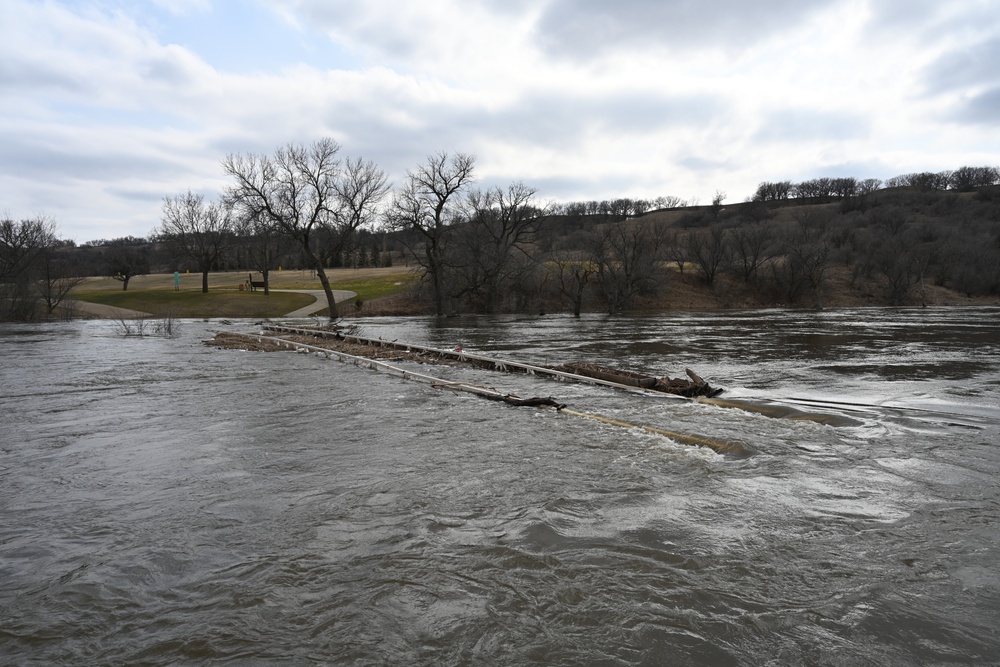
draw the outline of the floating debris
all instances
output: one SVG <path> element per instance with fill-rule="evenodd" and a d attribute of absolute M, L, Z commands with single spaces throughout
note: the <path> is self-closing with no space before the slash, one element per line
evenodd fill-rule
<path fill-rule="evenodd" d="M 206 344 L 228 349 L 247 349 L 264 351 L 287 350 L 350 362 L 377 371 L 388 372 L 404 379 L 428 383 L 433 387 L 465 392 L 510 405 L 555 409 L 558 413 L 584 418 L 619 427 L 638 430 L 668 438 L 681 444 L 709 448 L 721 454 L 743 458 L 753 455 L 753 451 L 742 443 L 722 441 L 699 435 L 684 434 L 644 425 L 634 424 L 603 416 L 575 411 L 551 397 L 522 398 L 514 394 L 501 392 L 495 389 L 463 382 L 453 382 L 394 366 L 381 359 L 372 358 L 374 347 L 385 347 L 387 352 L 400 353 L 395 342 L 389 343 L 367 339 L 367 344 L 346 341 L 346 336 L 336 333 L 331 337 L 311 341 L 320 345 L 303 342 L 299 339 L 310 337 L 299 334 L 285 337 L 220 332 Z M 469 357 L 462 352 L 438 350 L 403 344 L 397 344 L 420 361 L 426 361 L 426 354 L 441 355 L 453 354 Z M 630 385 L 616 385 L 612 382 L 521 364 L 522 367 L 547 371 L 556 375 L 581 379 L 630 389 Z M 363 355 L 354 355 L 340 349 L 343 344 L 364 346 Z M 520 365 L 515 362 L 504 362 L 510 366 Z"/>
<path fill-rule="evenodd" d="M 486 369 L 552 377 L 559 380 L 601 385 L 671 398 L 686 399 L 719 395 L 722 389 L 712 387 L 691 370 L 687 371 L 692 380 L 664 378 L 581 363 L 552 367 L 545 366 L 467 352 L 461 346 L 451 349 L 442 349 L 409 343 L 361 337 L 341 328 L 323 328 L 297 327 L 271 324 L 263 327 L 263 332 L 277 334 L 290 340 L 312 340 L 312 344 L 331 349 L 340 349 L 346 345 L 358 345 L 357 354 L 370 357 L 382 353 L 375 351 L 386 348 L 415 357 L 402 357 L 426 363 L 461 363 Z"/>
<path fill-rule="evenodd" d="M 554 368 L 556 369 L 579 375 L 600 379 L 625 385 L 638 387 L 690 398 L 701 397 L 714 397 L 720 395 L 724 390 L 720 388 L 713 388 L 696 373 L 688 368 L 685 372 L 691 379 L 659 377 L 638 372 L 618 369 L 582 362 L 571 362 Z"/>

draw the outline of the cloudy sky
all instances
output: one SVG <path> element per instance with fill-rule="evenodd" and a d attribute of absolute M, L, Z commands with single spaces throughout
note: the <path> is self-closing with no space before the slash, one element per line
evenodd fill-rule
<path fill-rule="evenodd" d="M 545 202 L 668 195 L 707 203 L 718 189 L 732 202 L 745 200 L 762 180 L 801 180 L 821 176 L 889 177 L 903 173 L 1000 163 L 1000 3 L 996 0 L 512 0 L 151 0 L 0 0 L 0 213 L 16 218 L 47 215 L 57 222 L 62 236 L 79 241 L 149 233 L 158 223 L 163 197 L 190 189 L 213 196 L 228 184 L 219 163 L 230 152 L 270 152 L 279 145 L 331 136 L 343 145 L 343 154 L 375 159 L 399 184 L 407 171 L 437 151 L 474 153 L 482 186 L 524 180 Z"/>

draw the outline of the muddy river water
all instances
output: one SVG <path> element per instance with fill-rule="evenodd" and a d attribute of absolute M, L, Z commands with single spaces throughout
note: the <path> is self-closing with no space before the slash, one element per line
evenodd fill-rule
<path fill-rule="evenodd" d="M 361 333 L 554 365 L 579 360 L 678 376 L 689 366 L 731 398 L 769 408 L 845 418 L 840 426 L 460 367 L 432 367 L 435 374 L 531 396 L 553 396 L 581 412 L 744 444 L 755 454 L 743 459 L 544 409 L 507 406 L 306 354 L 241 352 L 202 345 L 215 330 L 255 331 L 253 322 L 184 321 L 175 337 L 122 337 L 113 321 L 94 321 L 0 326 L 0 664 L 479 665 L 855 665 L 982 664 L 1000 659 L 1000 308 L 804 312 L 776 310 L 647 317 L 380 318 L 360 321 Z"/>

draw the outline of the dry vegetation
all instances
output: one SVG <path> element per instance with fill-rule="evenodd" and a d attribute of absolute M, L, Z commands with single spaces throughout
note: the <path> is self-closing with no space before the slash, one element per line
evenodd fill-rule
<path fill-rule="evenodd" d="M 886 183 L 824 178 L 798 184 L 764 183 L 754 200 L 725 206 L 721 192 L 709 206 L 687 206 L 671 199 L 580 202 L 542 208 L 533 202 L 534 191 L 521 184 L 467 193 L 441 204 L 449 215 L 429 227 L 417 204 L 400 212 L 376 234 L 364 226 L 354 230 L 350 247 L 330 229 L 319 229 L 313 238 L 333 289 L 355 291 L 357 298 L 337 306 L 339 316 L 520 313 L 647 312 L 733 308 L 1000 304 L 1000 185 L 971 186 L 959 171 L 946 174 L 910 174 Z M 183 253 L 169 243 L 131 237 L 75 247 L 60 245 L 45 221 L 4 222 L 0 304 L 7 319 L 24 319 L 86 312 L 62 296 L 114 307 L 182 317 L 277 317 L 312 303 L 315 297 L 281 290 L 321 290 L 318 271 L 287 269 L 304 263 L 302 255 L 286 244 L 270 260 L 269 295 L 238 290 L 248 279 L 263 280 L 260 271 L 187 272 Z M 221 265 L 244 266 L 255 241 L 235 234 Z M 443 153 L 434 166 L 464 174 L 470 165 L 448 162 Z M 175 290 L 171 266 L 181 266 L 180 290 Z M 983 173 L 995 182 L 1000 172 L 984 168 Z M 73 278 L 103 273 L 110 278 Z M 655 204 L 677 208 L 650 210 Z"/>

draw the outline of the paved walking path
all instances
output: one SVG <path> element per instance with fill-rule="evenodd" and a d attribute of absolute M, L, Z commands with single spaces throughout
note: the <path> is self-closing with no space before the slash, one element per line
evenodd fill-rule
<path fill-rule="evenodd" d="M 322 290 L 277 290 L 272 288 L 270 292 L 291 292 L 309 294 L 316 298 L 316 302 L 286 314 L 285 317 L 306 317 L 322 310 L 327 307 L 326 293 Z M 345 290 L 333 290 L 335 300 L 338 304 L 350 300 L 357 296 L 356 292 Z"/>

